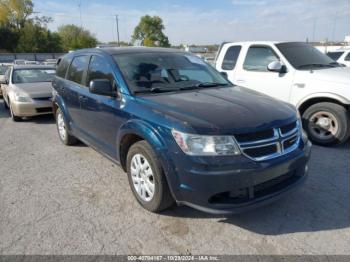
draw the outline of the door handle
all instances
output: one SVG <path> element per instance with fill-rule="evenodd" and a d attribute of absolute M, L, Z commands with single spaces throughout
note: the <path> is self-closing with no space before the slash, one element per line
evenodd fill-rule
<path fill-rule="evenodd" d="M 305 84 L 303 83 L 295 83 L 294 86 L 300 88 L 304 88 L 305 86 Z"/>
<path fill-rule="evenodd" d="M 247 81 L 244 79 L 237 79 L 237 83 L 245 83 Z"/>
<path fill-rule="evenodd" d="M 82 95 L 79 95 L 78 97 L 79 101 L 83 103 L 87 101 L 88 99 L 88 98 Z"/>

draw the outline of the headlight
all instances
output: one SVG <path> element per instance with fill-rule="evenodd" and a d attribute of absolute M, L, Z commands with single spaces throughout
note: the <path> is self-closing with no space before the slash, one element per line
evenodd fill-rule
<path fill-rule="evenodd" d="M 184 133 L 174 130 L 172 130 L 172 134 L 176 142 L 182 150 L 185 153 L 189 155 L 204 156 L 227 155 L 237 155 L 241 154 L 241 153 L 233 137 L 231 136 L 205 136 L 192 134 L 188 134 Z"/>
<path fill-rule="evenodd" d="M 15 101 L 20 102 L 31 102 L 31 98 L 26 94 L 20 93 L 15 93 L 15 97 L 14 95 Z"/>

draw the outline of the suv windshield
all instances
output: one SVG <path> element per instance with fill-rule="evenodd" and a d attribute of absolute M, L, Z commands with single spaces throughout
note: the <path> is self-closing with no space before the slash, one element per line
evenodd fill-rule
<path fill-rule="evenodd" d="M 277 47 L 283 55 L 284 55 L 291 65 L 297 69 L 304 70 L 328 68 L 341 66 L 329 57 L 318 50 L 309 44 L 305 43 L 281 43 L 276 45 Z"/>
<path fill-rule="evenodd" d="M 26 83 L 47 82 L 51 82 L 53 79 L 55 75 L 55 70 L 51 68 L 43 68 L 39 69 L 18 69 L 14 70 L 12 78 L 12 81 L 14 84 L 19 83 Z"/>
<path fill-rule="evenodd" d="M 226 86 L 233 86 L 221 74 L 198 57 L 188 54 L 182 53 L 149 52 L 151 53 L 144 53 L 124 54 L 114 55 L 114 58 L 123 74 L 126 81 L 130 89 L 134 93 L 161 92 L 175 91 L 199 88 Z"/>

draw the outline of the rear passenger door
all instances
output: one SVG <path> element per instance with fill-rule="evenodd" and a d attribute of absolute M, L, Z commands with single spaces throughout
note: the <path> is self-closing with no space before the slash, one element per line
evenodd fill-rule
<path fill-rule="evenodd" d="M 235 70 L 236 66 L 242 47 L 239 45 L 235 45 L 233 46 L 229 46 L 226 51 L 226 53 L 224 49 L 225 54 L 222 60 L 217 61 L 218 63 L 216 67 L 218 71 L 222 72 L 226 72 L 229 80 L 234 83 L 236 78 L 236 74 Z"/>
<path fill-rule="evenodd" d="M 72 124 L 71 125 L 74 131 L 82 134 L 83 136 L 85 133 L 83 128 L 82 130 L 82 124 L 84 123 L 84 119 L 82 117 L 80 103 L 81 92 L 86 89 L 85 82 L 86 74 L 90 57 L 89 55 L 83 55 L 74 57 L 71 62 L 66 76 L 66 80 L 61 91 L 63 95 L 64 100 L 68 109 Z"/>
<path fill-rule="evenodd" d="M 116 149 L 117 133 L 122 122 L 123 116 L 123 112 L 121 109 L 120 101 L 117 95 L 117 86 L 112 65 L 105 57 L 98 55 L 92 55 L 89 66 L 86 79 L 86 88 L 82 91 L 80 100 L 81 110 L 81 128 L 86 132 L 91 143 L 105 153 L 112 157 L 116 157 Z M 115 92 L 116 96 L 114 97 L 99 95 L 90 93 L 88 87 L 90 82 L 97 79 L 106 79 L 110 81 L 111 85 L 116 88 Z"/>

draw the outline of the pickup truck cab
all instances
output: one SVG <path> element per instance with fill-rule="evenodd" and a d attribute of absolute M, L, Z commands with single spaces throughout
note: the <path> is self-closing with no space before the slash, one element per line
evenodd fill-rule
<path fill-rule="evenodd" d="M 335 61 L 348 67 L 350 67 L 350 48 L 346 48 L 348 49 L 341 49 L 327 52 L 327 55 Z"/>
<path fill-rule="evenodd" d="M 197 57 L 179 50 L 152 48 L 100 48 L 81 50 L 67 54 L 60 60 L 53 83 L 53 103 L 59 138 L 66 145 L 72 145 L 79 139 L 121 166 L 127 172 L 132 193 L 140 204 L 148 210 L 156 212 L 165 209 L 174 203 L 187 205 L 207 212 L 218 213 L 228 213 L 241 212 L 273 201 L 300 185 L 306 180 L 311 144 L 302 130 L 300 120 L 294 106 L 239 86 L 234 86 L 213 68 Z"/>
<path fill-rule="evenodd" d="M 343 143 L 350 137 L 350 68 L 344 67 L 339 64 L 307 43 L 289 42 L 238 42 L 236 43 L 225 43 L 221 45 L 216 60 L 216 69 L 227 74 L 228 79 L 233 83 L 271 96 L 292 104 L 297 107 L 302 116 L 304 128 L 313 142 L 325 146 Z"/>

